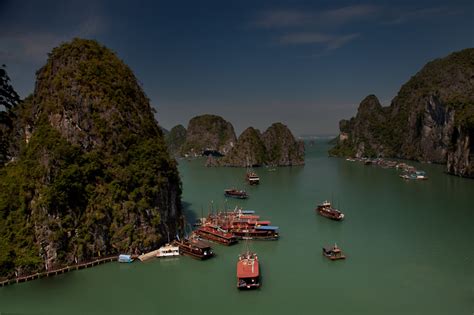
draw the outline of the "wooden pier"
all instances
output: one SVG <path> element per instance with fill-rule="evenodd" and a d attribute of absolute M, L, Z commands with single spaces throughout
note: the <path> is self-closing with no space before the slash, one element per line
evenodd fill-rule
<path fill-rule="evenodd" d="M 58 269 L 47 271 L 25 276 L 0 281 L 0 287 L 3 287 L 7 285 L 29 281 L 46 277 L 49 277 L 65 273 L 71 271 L 83 269 L 99 265 L 105 263 L 113 261 L 117 261 L 118 256 L 114 255 L 115 256 L 109 256 L 82 263 L 64 267 Z"/>
<path fill-rule="evenodd" d="M 158 253 L 159 253 L 159 249 L 155 250 L 138 256 L 138 259 L 143 262 L 153 258 L 156 258 Z"/>

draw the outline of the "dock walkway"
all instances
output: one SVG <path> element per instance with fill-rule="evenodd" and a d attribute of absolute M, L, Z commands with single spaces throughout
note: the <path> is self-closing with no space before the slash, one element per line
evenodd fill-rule
<path fill-rule="evenodd" d="M 114 256 L 109 256 L 100 258 L 90 261 L 68 266 L 53 270 L 37 273 L 30 275 L 18 277 L 1 281 L 0 282 L 0 287 L 3 287 L 7 285 L 18 283 L 25 282 L 36 279 L 53 276 L 71 271 L 83 269 L 95 266 L 112 261 L 116 261 L 118 257 L 117 255 L 112 255 Z"/>

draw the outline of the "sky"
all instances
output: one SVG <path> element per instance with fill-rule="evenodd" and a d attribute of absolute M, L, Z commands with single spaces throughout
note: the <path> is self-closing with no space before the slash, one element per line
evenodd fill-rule
<path fill-rule="evenodd" d="M 353 116 L 361 100 L 369 94 L 375 94 L 383 105 L 388 105 L 401 86 L 427 62 L 465 48 L 474 47 L 474 1 L 422 1 L 258 1 L 205 1 L 123 1 L 119 0 L 79 1 L 16 1 L 0 0 L 0 64 L 6 64 L 13 86 L 23 98 L 34 91 L 35 73 L 46 62 L 48 53 L 54 47 L 75 37 L 95 39 L 114 51 L 132 69 L 157 112 L 156 117 L 161 126 L 168 129 L 177 124 L 186 125 L 191 117 L 207 113 L 220 115 L 233 124 L 238 135 L 249 125 L 264 130 L 275 121 L 288 125 L 295 135 L 337 135 L 339 120 Z"/>

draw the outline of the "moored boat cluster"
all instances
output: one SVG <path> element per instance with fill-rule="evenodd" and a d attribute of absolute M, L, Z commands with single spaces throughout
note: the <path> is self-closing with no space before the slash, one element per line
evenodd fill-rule
<path fill-rule="evenodd" d="M 398 175 L 402 178 L 408 180 L 424 180 L 428 179 L 425 172 L 417 169 L 413 166 L 406 163 L 392 160 L 388 160 L 381 158 L 377 158 L 373 159 L 364 157 L 362 158 L 346 158 L 346 161 L 355 162 L 360 162 L 366 165 L 374 166 L 384 168 L 391 168 L 396 169 L 402 171 L 402 174 Z"/>

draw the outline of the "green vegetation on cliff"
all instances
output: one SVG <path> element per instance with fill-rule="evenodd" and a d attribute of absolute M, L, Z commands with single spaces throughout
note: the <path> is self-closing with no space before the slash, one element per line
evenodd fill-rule
<path fill-rule="evenodd" d="M 295 166 L 304 164 L 304 145 L 302 141 L 296 141 L 288 127 L 281 123 L 274 123 L 262 134 L 257 130 L 251 127 L 247 128 L 240 136 L 236 144 L 228 154 L 224 158 L 208 163 L 208 165 L 220 165 L 240 167 L 251 166 L 273 165 L 278 166 Z"/>
<path fill-rule="evenodd" d="M 178 156 L 182 154 L 182 148 L 184 144 L 186 141 L 186 136 L 187 132 L 184 126 L 180 125 L 176 125 L 178 126 L 173 127 L 165 137 L 169 152 L 173 155 L 177 155 Z"/>
<path fill-rule="evenodd" d="M 474 49 L 470 48 L 450 54 L 446 57 L 429 62 L 400 89 L 390 106 L 382 108 L 374 96 L 369 96 L 361 102 L 357 115 L 349 121 L 343 120 L 340 124 L 340 138 L 336 146 L 329 151 L 330 155 L 341 156 L 353 155 L 362 156 L 379 156 L 394 157 L 441 163 L 448 163 L 448 172 L 464 176 L 474 176 L 474 162 L 472 158 L 474 147 L 470 135 L 474 135 Z"/>
<path fill-rule="evenodd" d="M 207 114 L 206 115 L 196 116 L 189 121 L 186 136 L 186 140 L 182 148 L 182 154 L 192 154 L 199 155 L 206 149 L 216 150 L 223 154 L 228 153 L 236 141 L 236 138 L 233 126 L 230 123 L 219 116 Z"/>
<path fill-rule="evenodd" d="M 9 151 L 14 158 L 0 169 L 0 277 L 10 277 L 16 271 L 19 275 L 85 260 L 98 256 L 151 249 L 163 242 L 162 235 L 169 231 L 172 235 L 181 228 L 180 180 L 174 159 L 170 158 L 161 131 L 154 118 L 148 100 L 138 84 L 131 70 L 109 50 L 94 41 L 76 39 L 53 50 L 46 65 L 38 71 L 35 93 L 14 110 L 16 127 L 7 135 L 14 144 Z"/>
<path fill-rule="evenodd" d="M 265 144 L 262 141 L 260 132 L 256 129 L 252 127 L 249 127 L 240 135 L 235 146 L 231 150 L 224 158 L 223 156 L 221 163 L 227 165 L 246 167 L 247 166 L 259 166 L 264 165 L 267 161 L 267 156 Z"/>

